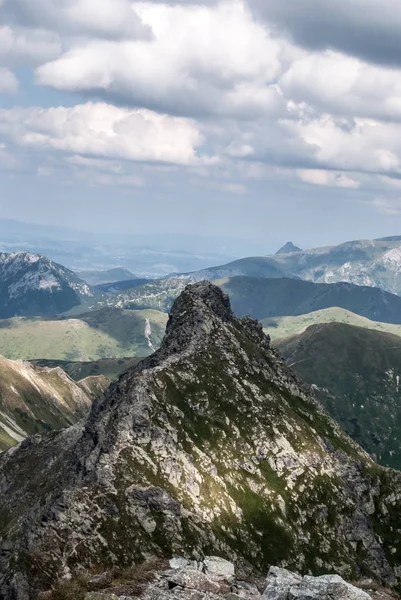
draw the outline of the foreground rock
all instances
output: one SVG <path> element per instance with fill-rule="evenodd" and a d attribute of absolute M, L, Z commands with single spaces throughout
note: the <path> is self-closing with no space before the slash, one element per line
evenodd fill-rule
<path fill-rule="evenodd" d="M 249 578 L 245 580 L 234 572 L 234 563 L 215 557 L 207 557 L 204 561 L 199 562 L 182 559 L 174 559 L 170 561 L 170 567 L 163 571 L 152 573 L 150 582 L 142 584 L 142 589 L 137 588 L 133 596 L 128 595 L 135 587 L 134 581 L 126 587 L 124 597 L 116 590 L 115 592 L 105 589 L 85 594 L 85 600 L 128 600 L 135 597 L 145 600 L 298 600 L 373 600 L 366 591 L 348 583 L 338 575 L 325 575 L 317 577 L 299 575 L 282 568 L 271 567 L 265 581 Z M 213 561 L 217 567 L 211 573 L 208 567 L 208 561 Z M 385 590 L 381 590 L 383 600 L 389 597 Z"/>
<path fill-rule="evenodd" d="M 0 457 L 0 598 L 7 600 L 28 600 L 38 591 L 50 589 L 56 579 L 86 570 L 102 572 L 116 565 L 124 567 L 152 555 L 168 557 L 177 555 L 200 562 L 211 552 L 236 561 L 244 572 L 265 572 L 272 563 L 305 574 L 334 572 L 352 581 L 365 575 L 393 586 L 401 575 L 401 474 L 378 467 L 361 448 L 349 439 L 273 351 L 260 326 L 250 319 L 235 319 L 226 296 L 217 287 L 203 283 L 188 287 L 175 302 L 161 349 L 122 376 L 94 406 L 83 430 L 78 425 L 47 437 L 31 439 Z M 206 562 L 196 585 L 211 579 L 218 565 Z M 189 586 L 185 575 L 174 586 Z M 217 594 L 217 587 L 202 590 L 202 594 Z M 230 571 L 224 574 L 230 586 Z"/>

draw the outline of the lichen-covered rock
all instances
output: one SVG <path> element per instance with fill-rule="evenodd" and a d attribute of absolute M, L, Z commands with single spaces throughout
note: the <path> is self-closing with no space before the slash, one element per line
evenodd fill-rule
<path fill-rule="evenodd" d="M 86 570 L 108 570 L 114 565 L 124 567 L 150 556 L 181 556 L 200 565 L 206 555 L 214 554 L 241 565 L 242 572 L 265 572 L 272 563 L 302 573 L 324 574 L 331 571 L 349 579 L 367 575 L 392 586 L 401 576 L 401 474 L 378 467 L 358 445 L 349 439 L 270 347 L 261 327 L 250 319 L 236 319 L 222 290 L 206 282 L 187 287 L 173 306 L 162 348 L 123 375 L 94 405 L 83 429 L 74 427 L 46 437 L 29 440 L 0 456 L 0 597 L 5 600 L 30 600 L 37 591 L 50 589 L 55 579 Z M 204 565 L 196 570 L 213 582 Z M 229 593 L 242 597 L 239 588 Z"/>

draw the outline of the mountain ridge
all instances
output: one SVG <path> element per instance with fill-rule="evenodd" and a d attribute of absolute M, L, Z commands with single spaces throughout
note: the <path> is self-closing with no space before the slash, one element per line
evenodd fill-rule
<path fill-rule="evenodd" d="M 238 319 L 233 313 L 227 296 L 215 285 L 200 283 L 187 287 L 173 305 L 161 348 L 125 374 L 94 405 L 83 429 L 78 425 L 58 433 L 25 442 L 0 457 L 0 592 L 6 600 L 26 600 L 32 593 L 48 589 L 57 577 L 65 577 L 85 568 L 100 569 L 131 564 L 150 554 L 161 556 L 180 555 L 197 560 L 208 553 L 236 558 L 263 570 L 273 562 L 301 572 L 335 572 L 352 577 L 364 574 L 394 586 L 401 560 L 401 540 L 394 532 L 400 524 L 401 473 L 381 468 L 335 424 L 313 395 L 271 348 L 260 324 L 249 318 Z"/>

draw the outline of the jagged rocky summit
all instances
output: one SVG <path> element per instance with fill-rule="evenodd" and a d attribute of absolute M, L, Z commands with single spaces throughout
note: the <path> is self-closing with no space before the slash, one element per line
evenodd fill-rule
<path fill-rule="evenodd" d="M 231 311 L 229 300 L 220 289 L 204 281 L 186 288 L 174 303 L 161 349 L 122 376 L 94 405 L 86 423 L 47 436 L 32 438 L 0 456 L 0 597 L 5 600 L 30 600 L 39 591 L 49 589 L 57 578 L 69 577 L 83 570 L 93 571 L 140 562 L 146 557 L 179 555 L 199 561 L 207 554 L 219 554 L 245 568 L 264 571 L 273 564 L 305 574 L 334 573 L 352 579 L 367 575 L 387 585 L 397 585 L 401 576 L 401 473 L 378 467 L 358 445 L 350 440 L 273 350 L 259 323 L 249 318 L 237 319 Z"/>

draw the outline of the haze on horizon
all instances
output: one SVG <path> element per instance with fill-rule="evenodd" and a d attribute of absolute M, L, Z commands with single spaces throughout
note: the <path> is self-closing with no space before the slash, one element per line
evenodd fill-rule
<path fill-rule="evenodd" d="M 377 238 L 401 233 L 401 45 L 399 40 L 401 5 L 395 0 L 340 0 L 335 5 L 329 0 L 247 0 L 180 2 L 105 0 L 0 0 L 0 216 L 43 225 L 58 225 L 101 234 L 182 234 L 239 238 L 272 252 L 289 240 L 302 247 L 315 247 L 360 238 Z"/>

